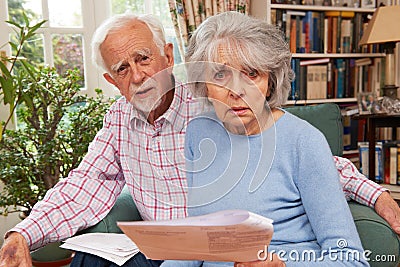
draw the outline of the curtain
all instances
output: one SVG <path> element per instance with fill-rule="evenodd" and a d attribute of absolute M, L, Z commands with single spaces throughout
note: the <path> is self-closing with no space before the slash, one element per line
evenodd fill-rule
<path fill-rule="evenodd" d="M 192 33 L 207 17 L 226 11 L 236 11 L 247 14 L 249 13 L 250 5 L 250 0 L 168 0 L 171 16 L 177 36 L 179 50 L 182 56 L 184 55 L 185 48 Z"/>

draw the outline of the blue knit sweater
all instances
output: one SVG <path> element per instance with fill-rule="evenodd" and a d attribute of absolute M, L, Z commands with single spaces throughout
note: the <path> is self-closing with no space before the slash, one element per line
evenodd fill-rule
<path fill-rule="evenodd" d="M 231 134 L 225 129 L 214 113 L 205 114 L 192 120 L 187 127 L 185 152 L 188 168 L 187 176 L 189 188 L 189 216 L 200 215 L 226 209 L 244 209 L 274 219 L 274 234 L 268 250 L 276 253 L 285 260 L 287 266 L 369 266 L 363 257 L 363 249 L 348 206 L 340 186 L 337 171 L 334 165 L 329 147 L 322 133 L 308 123 L 287 112 L 274 125 L 259 135 L 245 136 Z M 160 266 L 202 266 L 206 267 L 217 266 L 233 266 L 233 263 L 189 261 L 166 261 Z M 359 256 L 360 261 L 354 261 L 352 255 Z"/>

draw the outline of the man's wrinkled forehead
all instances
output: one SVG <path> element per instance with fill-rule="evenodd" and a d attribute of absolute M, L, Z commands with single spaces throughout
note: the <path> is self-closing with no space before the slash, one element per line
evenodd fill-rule
<path fill-rule="evenodd" d="M 122 65 L 127 64 L 128 64 L 131 59 L 134 63 L 135 62 L 144 57 L 150 57 L 152 56 L 151 49 L 149 48 L 144 47 L 144 48 L 132 51 L 126 55 L 128 56 L 120 60 L 116 63 L 111 65 L 110 69 L 113 71 L 117 71 Z"/>
<path fill-rule="evenodd" d="M 103 43 L 101 44 L 100 48 L 103 58 L 107 57 L 113 61 L 109 62 L 114 70 L 117 65 L 121 65 L 124 60 L 127 61 L 133 57 L 142 56 L 147 56 L 151 55 L 153 50 L 158 49 L 153 39 L 153 34 L 145 23 L 137 20 L 135 20 L 109 32 Z"/>

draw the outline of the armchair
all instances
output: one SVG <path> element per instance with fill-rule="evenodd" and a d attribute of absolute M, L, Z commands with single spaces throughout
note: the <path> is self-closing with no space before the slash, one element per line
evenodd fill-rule
<path fill-rule="evenodd" d="M 370 208 L 353 202 L 349 202 L 349 206 L 363 245 L 364 249 L 372 251 L 372 255 L 369 255 L 371 266 L 396 266 L 399 264 L 400 252 L 400 241 L 397 235 L 393 232 L 388 224 Z M 334 155 L 341 156 L 343 151 L 342 138 L 343 131 L 341 114 L 339 107 L 335 104 L 322 104 L 313 106 L 298 106 L 285 108 L 286 110 L 299 117 L 309 122 L 321 131 L 325 135 Z M 115 205 L 107 216 L 95 226 L 89 228 L 84 232 L 107 232 L 122 233 L 116 224 L 116 221 L 142 220 L 131 197 L 126 187 L 122 192 Z M 388 260 L 389 255 L 395 258 L 385 262 L 379 261 L 374 260 L 385 256 Z"/>

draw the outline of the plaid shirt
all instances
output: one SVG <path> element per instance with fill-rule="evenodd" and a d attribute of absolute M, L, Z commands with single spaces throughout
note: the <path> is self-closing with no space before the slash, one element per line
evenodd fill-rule
<path fill-rule="evenodd" d="M 375 203 L 380 194 L 388 190 L 368 179 L 362 174 L 358 170 L 354 164 L 348 159 L 340 157 L 334 156 L 334 160 L 337 168 L 339 172 L 340 182 L 343 188 L 344 193 L 347 201 L 353 200 L 361 204 L 374 208 Z"/>
<path fill-rule="evenodd" d="M 174 99 L 167 112 L 157 119 L 153 125 L 149 124 L 144 116 L 138 112 L 123 98 L 116 102 L 105 116 L 103 128 L 99 132 L 89 147 L 88 153 L 79 166 L 47 193 L 43 201 L 37 203 L 28 218 L 9 231 L 16 231 L 22 233 L 32 250 L 48 243 L 64 239 L 73 235 L 80 230 L 96 224 L 108 214 L 124 186 L 127 186 L 143 219 L 148 220 L 155 220 L 172 219 L 186 216 L 186 189 L 184 149 L 184 141 L 186 126 L 190 119 L 203 110 L 200 103 L 193 100 L 187 88 L 181 85 L 176 84 Z M 371 206 L 374 204 L 381 191 L 380 187 L 370 184 L 352 165 L 342 158 L 334 157 L 341 175 L 341 182 L 348 188 L 344 189 L 347 197 Z"/>

